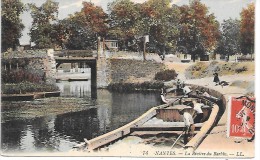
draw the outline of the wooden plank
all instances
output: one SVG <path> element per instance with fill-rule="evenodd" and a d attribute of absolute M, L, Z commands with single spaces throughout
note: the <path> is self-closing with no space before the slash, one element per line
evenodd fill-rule
<path fill-rule="evenodd" d="M 2 101 L 30 101 L 34 100 L 34 94 L 2 94 L 1 97 Z"/>
<path fill-rule="evenodd" d="M 144 125 L 137 127 L 133 127 L 131 128 L 131 132 L 138 131 L 183 131 L 183 130 L 185 126 L 184 127 L 184 122 L 166 122 L 168 123 L 154 124 Z M 195 126 L 196 131 L 197 130 L 201 130 L 200 129 L 203 125 L 203 123 L 199 123 L 195 124 Z"/>

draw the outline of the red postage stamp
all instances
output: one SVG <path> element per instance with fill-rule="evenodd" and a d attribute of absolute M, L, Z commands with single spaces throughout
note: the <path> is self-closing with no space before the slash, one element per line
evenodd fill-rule
<path fill-rule="evenodd" d="M 229 127 L 228 134 L 229 136 L 247 138 L 251 138 L 254 136 L 255 130 L 255 98 L 241 97 L 235 98 L 237 97 L 233 97 L 229 100 L 231 100 L 230 105 L 229 122 Z"/>

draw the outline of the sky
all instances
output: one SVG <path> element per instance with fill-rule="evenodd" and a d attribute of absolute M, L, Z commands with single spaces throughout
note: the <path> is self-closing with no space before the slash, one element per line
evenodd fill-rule
<path fill-rule="evenodd" d="M 223 20 L 231 18 L 235 18 L 239 19 L 240 17 L 240 13 L 242 10 L 244 8 L 250 3 L 254 2 L 256 0 L 202 0 L 200 1 L 209 7 L 209 12 L 214 14 L 219 22 L 223 22 Z M 103 11 L 107 11 L 107 4 L 114 1 L 115 0 L 55 0 L 53 1 L 59 2 L 59 13 L 58 17 L 59 19 L 63 19 L 65 18 L 69 15 L 81 10 L 82 6 L 82 2 L 85 1 L 91 2 L 98 6 L 100 6 L 105 10 Z M 32 19 L 29 12 L 25 12 L 21 17 L 23 22 L 25 26 L 25 28 L 23 31 L 23 35 L 20 39 L 20 43 L 23 44 L 29 44 L 30 37 L 28 36 L 29 30 L 31 26 Z M 29 3 L 34 3 L 38 6 L 39 6 L 46 1 L 44 0 L 21 0 L 24 4 Z M 189 3 L 189 0 L 172 0 L 172 4 L 175 4 L 180 6 Z M 136 3 L 142 3 L 146 1 L 147 0 L 130 0 Z"/>

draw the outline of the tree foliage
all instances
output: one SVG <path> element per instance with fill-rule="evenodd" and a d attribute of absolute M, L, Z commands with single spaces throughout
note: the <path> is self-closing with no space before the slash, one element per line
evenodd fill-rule
<path fill-rule="evenodd" d="M 108 28 L 106 24 L 107 16 L 107 14 L 105 13 L 101 7 L 97 6 L 90 2 L 83 2 L 83 7 L 81 11 L 84 17 L 84 22 L 86 26 L 91 28 L 95 33 L 101 36 L 104 36 L 106 33 Z"/>
<path fill-rule="evenodd" d="M 178 23 L 179 11 L 177 7 L 171 7 L 170 0 L 149 0 L 141 4 L 139 3 L 134 3 L 129 0 L 118 0 L 108 5 L 110 14 L 109 21 L 110 30 L 108 35 L 112 37 L 117 37 L 121 40 L 121 44 L 125 46 L 124 48 L 135 50 L 141 50 L 143 46 L 143 41 L 142 37 L 145 35 L 149 35 L 150 38 L 149 47 L 158 48 L 173 47 L 176 43 L 175 41 L 178 31 L 177 27 Z"/>
<path fill-rule="evenodd" d="M 203 4 L 199 1 L 194 1 L 189 5 L 190 6 L 186 5 L 180 7 L 181 12 L 180 25 L 180 35 L 178 45 L 183 48 L 187 48 L 185 49 L 187 50 L 183 52 L 189 53 L 192 55 L 192 59 L 195 60 L 195 56 L 199 54 L 204 54 L 207 52 L 212 51 L 215 47 L 217 43 L 220 34 L 219 31 L 219 24 L 214 15 L 215 14 L 209 14 L 208 8 Z"/>
<path fill-rule="evenodd" d="M 66 49 L 77 49 L 75 50 L 82 49 L 95 49 L 96 47 L 96 42 L 97 36 L 93 30 L 89 27 L 85 25 L 84 21 L 81 20 L 85 18 L 79 13 L 78 13 L 75 15 L 67 19 L 60 21 L 59 25 L 64 29 L 65 33 L 64 39 L 62 39 L 62 43 L 63 43 Z"/>
<path fill-rule="evenodd" d="M 1 50 L 3 51 L 5 51 L 9 48 L 15 48 L 18 44 L 19 46 L 19 39 L 22 35 L 22 33 L 21 33 L 24 28 L 24 24 L 23 26 L 22 21 L 20 18 L 20 16 L 24 10 L 24 4 L 19 0 L 2 0 L 1 22 L 1 26 L 2 30 L 1 35 L 2 39 L 1 40 Z"/>
<path fill-rule="evenodd" d="M 243 9 L 240 15 L 241 17 L 241 24 L 240 28 L 241 36 L 241 49 L 244 54 L 249 53 L 253 53 L 254 51 L 254 31 L 255 13 L 255 5 L 256 4 L 252 3 L 247 6 L 248 7 Z"/>
<path fill-rule="evenodd" d="M 35 42 L 35 48 L 39 48 L 40 49 L 53 47 L 53 43 L 56 41 L 52 38 L 53 24 L 57 21 L 58 15 L 58 3 L 51 0 L 46 0 L 46 2 L 44 3 L 39 7 L 32 3 L 28 4 L 29 8 L 31 11 L 31 15 L 33 19 L 32 26 L 29 34 L 31 38 L 31 42 Z"/>
<path fill-rule="evenodd" d="M 112 39 L 115 38 L 119 40 L 119 46 L 122 46 L 122 48 L 126 48 L 127 44 L 127 42 L 131 43 L 133 39 L 134 40 L 135 40 L 135 36 L 138 37 L 138 31 L 136 27 L 135 27 L 138 22 L 140 18 L 140 7 L 138 7 L 138 4 L 134 4 L 132 1 L 128 0 L 116 0 L 108 5 L 109 17 L 109 28 L 108 37 Z"/>
<path fill-rule="evenodd" d="M 87 2 L 83 2 L 83 7 L 80 12 L 77 12 L 67 18 L 60 21 L 58 23 L 54 25 L 53 34 L 53 38 L 57 37 L 56 38 L 56 43 L 61 46 L 68 49 L 96 49 L 97 45 L 97 38 L 100 36 L 105 36 L 108 28 L 106 24 L 107 15 L 103 10 L 101 7 L 96 6 L 95 7 L 93 3 Z"/>
<path fill-rule="evenodd" d="M 180 11 L 178 7 L 174 5 L 175 6 L 170 6 L 170 0 L 150 0 L 143 4 L 142 16 L 145 16 L 144 23 L 145 24 L 149 27 L 147 31 L 150 36 L 150 44 L 152 44 L 157 48 L 159 49 L 159 53 L 164 53 L 166 49 L 170 50 L 171 49 L 175 49 L 176 47 L 177 39 L 179 32 L 178 27 L 179 23 Z"/>
<path fill-rule="evenodd" d="M 221 54 L 228 55 L 232 55 L 238 53 L 240 53 L 240 41 L 241 43 L 240 36 L 240 21 L 236 19 L 231 19 L 231 18 L 229 19 L 224 21 L 221 26 L 222 27 L 221 32 L 221 37 L 218 43 L 217 52 Z"/>

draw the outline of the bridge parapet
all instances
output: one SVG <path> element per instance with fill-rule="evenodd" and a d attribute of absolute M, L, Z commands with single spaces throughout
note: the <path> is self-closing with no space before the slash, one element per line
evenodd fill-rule
<path fill-rule="evenodd" d="M 54 52 L 54 56 L 59 57 L 68 57 L 66 58 L 75 57 L 97 57 L 97 52 L 92 50 L 63 50 L 61 51 L 56 51 Z"/>

